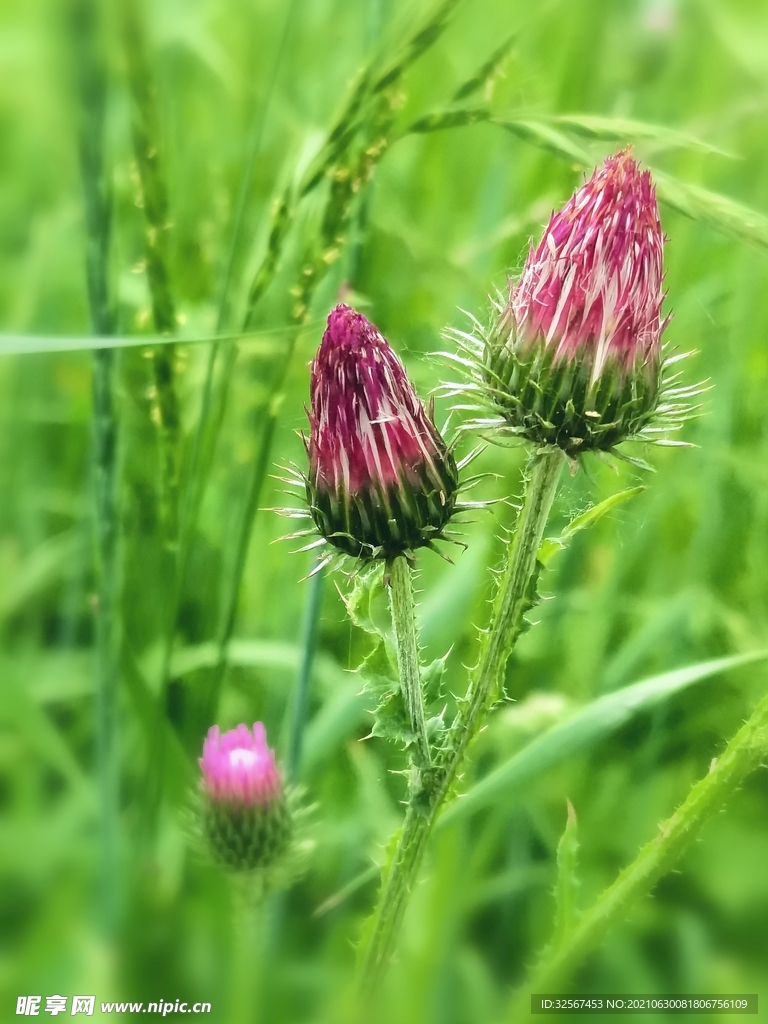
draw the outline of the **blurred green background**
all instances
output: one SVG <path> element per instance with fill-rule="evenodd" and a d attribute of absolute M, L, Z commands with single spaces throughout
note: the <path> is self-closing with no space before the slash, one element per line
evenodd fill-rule
<path fill-rule="evenodd" d="M 101 1000 L 210 1000 L 212 1021 L 337 1021 L 361 924 L 376 898 L 375 869 L 402 813 L 404 756 L 375 738 L 355 668 L 366 648 L 338 597 L 350 584 L 338 573 L 311 590 L 311 556 L 272 542 L 291 528 L 269 508 L 288 504 L 276 466 L 301 461 L 309 362 L 340 287 L 389 337 L 424 397 L 454 370 L 434 357 L 444 325 L 466 326 L 460 308 L 485 316 L 488 293 L 521 265 L 528 239 L 603 155 L 626 143 L 661 175 L 671 347 L 699 352 L 685 364 L 686 380 L 710 379 L 703 416 L 685 428 L 693 449 L 640 452 L 658 470 L 653 476 L 598 463 L 564 483 L 552 527 L 640 477 L 648 490 L 576 538 L 543 580 L 547 596 L 509 665 L 510 704 L 499 710 L 478 743 L 463 786 L 506 762 L 532 737 L 601 695 L 659 672 L 768 645 L 768 221 L 768 7 L 760 0 L 554 0 L 539 5 L 482 0 L 431 7 L 398 0 L 154 0 L 151 4 L 1 0 L 0 7 L 0 906 L 0 1004 L 10 1020 L 18 995 L 93 994 Z M 556 849 L 569 797 L 579 818 L 580 903 L 586 908 L 685 796 L 767 688 L 761 661 L 694 684 L 437 833 L 405 923 L 399 956 L 376 1011 L 383 1022 L 457 1024 L 508 1020 L 508 996 L 550 936 Z M 683 860 L 582 965 L 573 989 L 585 992 L 756 992 L 768 999 L 768 793 L 764 772 L 753 775 Z M 243 948 L 228 880 L 202 855 L 193 837 L 197 760 L 207 726 L 262 719 L 281 759 L 287 757 L 297 678 L 308 651 L 303 619 L 312 594 L 321 601 L 298 777 L 313 808 L 304 837 L 312 846 L 303 877 L 271 907 L 263 954 Z M 500 502 L 469 525 L 451 566 L 427 551 L 419 557 L 420 616 L 426 661 L 446 654 L 452 689 L 463 688 L 511 507 Z M 521 452 L 488 449 L 477 464 L 490 473 L 477 497 L 519 495 Z M 175 344 L 122 346 L 94 356 L 92 333 L 128 340 L 175 334 Z M 345 108 L 355 74 L 368 62 L 357 112 Z M 257 994 L 247 992 L 260 955 L 266 960 Z M 110 402 L 93 415 L 93 380 Z"/>

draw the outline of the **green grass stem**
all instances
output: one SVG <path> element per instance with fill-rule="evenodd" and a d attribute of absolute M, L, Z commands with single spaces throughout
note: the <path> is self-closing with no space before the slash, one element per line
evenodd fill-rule
<path fill-rule="evenodd" d="M 300 774 L 312 671 L 316 649 L 317 634 L 322 600 L 324 574 L 321 570 L 314 573 L 308 581 L 308 591 L 302 626 L 300 663 L 296 677 L 290 723 L 287 754 L 285 763 L 286 777 L 289 784 L 294 784 L 298 781 Z"/>
<path fill-rule="evenodd" d="M 170 274 L 170 234 L 171 224 L 167 188 L 161 163 L 162 144 L 155 83 L 147 51 L 141 0 L 121 0 L 124 49 L 131 100 L 131 123 L 134 155 L 138 172 L 139 204 L 143 210 L 145 223 L 144 244 L 146 271 L 151 296 L 154 324 L 159 333 L 169 335 L 176 333 L 177 321 Z M 175 382 L 176 346 L 170 343 L 150 348 L 154 379 L 152 416 L 158 426 L 162 456 L 161 492 L 163 496 L 162 513 L 168 545 L 175 549 L 178 542 L 178 511 L 181 453 L 181 428 L 179 404 Z"/>
<path fill-rule="evenodd" d="M 99 903 L 103 925 L 108 934 L 115 933 L 119 913 L 120 893 L 119 842 L 120 768 L 118 738 L 118 574 L 119 520 L 117 512 L 117 459 L 118 425 L 114 399 L 114 350 L 98 349 L 93 352 L 92 390 L 93 406 L 93 479 L 95 514 L 97 579 L 95 656 L 96 666 L 95 715 L 98 789 L 100 803 L 101 871 Z M 71 25 L 81 107 L 79 149 L 85 213 L 88 298 L 94 334 L 106 336 L 113 332 L 114 324 L 109 292 L 109 264 L 111 229 L 111 205 L 109 175 L 104 156 L 104 123 L 107 98 L 107 76 L 99 49 L 100 31 L 98 4 L 93 0 L 72 0 Z"/>
<path fill-rule="evenodd" d="M 237 343 L 224 345 L 222 365 L 219 369 L 222 343 L 214 338 L 209 351 L 200 409 L 192 443 L 188 472 L 188 481 L 182 500 L 180 532 L 181 567 L 180 582 L 183 587 L 189 547 L 196 528 L 199 512 L 226 406 L 226 400 L 239 352 Z M 216 335 L 222 335 L 231 322 L 231 293 L 236 284 L 236 274 L 246 208 L 252 187 L 254 169 L 262 144 L 265 125 L 276 86 L 298 0 L 290 1 L 264 96 L 254 105 L 244 166 L 238 189 L 217 310 Z M 247 317 L 242 333 L 248 332 Z"/>

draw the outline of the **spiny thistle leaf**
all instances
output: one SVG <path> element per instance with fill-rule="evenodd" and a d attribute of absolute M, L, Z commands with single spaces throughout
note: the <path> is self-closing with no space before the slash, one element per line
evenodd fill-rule
<path fill-rule="evenodd" d="M 364 691 L 372 695 L 376 702 L 372 712 L 374 720 L 370 735 L 389 739 L 408 747 L 414 742 L 415 736 L 411 728 L 398 677 L 396 654 L 389 637 L 376 623 L 372 606 L 376 595 L 383 592 L 384 565 L 379 564 L 374 571 L 358 575 L 348 596 L 341 595 L 351 622 L 369 638 L 370 646 L 356 670 L 363 680 Z"/>
<path fill-rule="evenodd" d="M 645 486 L 635 486 L 616 493 L 603 500 L 572 519 L 568 525 L 557 538 L 547 538 L 543 541 L 538 554 L 538 559 L 542 566 L 547 566 L 553 557 L 567 546 L 568 541 L 578 532 L 592 525 L 609 512 L 646 490 Z"/>
<path fill-rule="evenodd" d="M 363 681 L 363 690 L 374 698 L 372 735 L 388 739 L 407 747 L 413 744 L 416 738 L 410 725 L 406 705 L 398 677 L 396 654 L 390 637 L 376 622 L 373 603 L 383 592 L 384 567 L 380 564 L 372 571 L 358 574 L 348 596 L 340 593 L 351 622 L 369 639 L 369 645 L 356 670 Z M 444 728 L 443 717 L 447 698 L 443 682 L 449 652 L 421 669 L 425 708 L 429 716 L 427 724 L 431 738 L 438 742 Z"/>

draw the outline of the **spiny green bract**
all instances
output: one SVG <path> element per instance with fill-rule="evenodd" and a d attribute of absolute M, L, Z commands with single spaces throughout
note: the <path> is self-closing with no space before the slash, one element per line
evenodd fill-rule
<path fill-rule="evenodd" d="M 614 359 L 609 359 L 599 376 L 594 376 L 594 358 L 588 353 L 578 360 L 558 360 L 553 350 L 546 345 L 516 346 L 511 337 L 504 341 L 495 339 L 486 345 L 484 354 L 486 383 L 493 400 L 500 410 L 509 432 L 534 443 L 560 447 L 571 458 L 585 451 L 597 449 L 607 451 L 626 439 L 639 436 L 653 420 L 663 386 L 661 362 L 641 363 L 629 372 Z"/>
<path fill-rule="evenodd" d="M 286 849 L 292 833 L 291 819 L 285 800 L 281 798 L 268 806 L 255 806 L 207 803 L 203 812 L 203 830 L 213 855 L 220 864 L 234 870 L 245 871 L 268 867 L 275 863 Z"/>

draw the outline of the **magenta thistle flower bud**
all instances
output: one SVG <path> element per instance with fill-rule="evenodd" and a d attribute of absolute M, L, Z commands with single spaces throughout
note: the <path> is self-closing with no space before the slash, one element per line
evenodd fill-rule
<path fill-rule="evenodd" d="M 310 436 L 307 446 L 309 465 L 306 488 L 312 518 L 323 537 L 336 547 L 353 556 L 389 559 L 439 539 L 456 508 L 458 473 L 456 461 L 408 379 L 403 365 L 373 323 L 344 304 L 331 311 L 323 338 L 311 368 Z"/>
<path fill-rule="evenodd" d="M 662 387 L 662 358 L 663 240 L 654 186 L 648 171 L 641 171 L 628 150 L 608 158 L 559 211 L 553 214 L 538 247 L 531 247 L 520 279 L 510 284 L 508 301 L 484 347 L 484 383 L 511 432 L 540 444 L 557 445 L 573 456 L 588 449 L 609 449 L 626 438 L 638 436 L 654 417 Z"/>
<path fill-rule="evenodd" d="M 268 748 L 263 723 L 257 722 L 250 731 L 243 723 L 222 735 L 217 725 L 210 729 L 204 743 L 203 756 L 199 761 L 202 772 L 202 789 L 204 800 L 203 824 L 205 833 L 216 859 L 226 866 L 239 870 L 250 870 L 271 865 L 286 846 L 291 830 L 290 816 L 286 806 L 281 777 L 275 763 L 273 752 Z"/>

